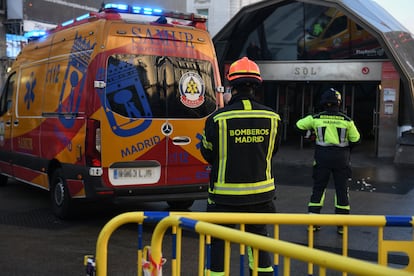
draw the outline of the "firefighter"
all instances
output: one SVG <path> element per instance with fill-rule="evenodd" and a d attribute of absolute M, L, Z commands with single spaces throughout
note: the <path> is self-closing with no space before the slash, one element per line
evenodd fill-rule
<path fill-rule="evenodd" d="M 309 115 L 297 121 L 296 126 L 302 131 L 313 130 L 316 136 L 315 141 L 315 145 L 313 172 L 313 189 L 308 208 L 309 213 L 314 213 L 319 214 L 323 206 L 324 202 L 326 188 L 331 174 L 333 175 L 335 187 L 335 214 L 349 214 L 350 211 L 348 179 L 351 178 L 350 155 L 351 149 L 360 139 L 360 134 L 352 119 L 339 111 L 341 100 L 341 94 L 336 89 L 330 88 L 322 94 L 320 102 L 324 110 L 320 113 L 315 115 Z M 338 226 L 337 230 L 338 234 L 343 234 L 343 226 Z M 317 231 L 321 228 L 315 225 L 312 231 Z"/>
<path fill-rule="evenodd" d="M 245 56 L 231 64 L 227 77 L 230 83 L 232 97 L 225 107 L 216 111 L 206 120 L 202 143 L 201 152 L 204 158 L 211 164 L 210 183 L 207 207 L 207 212 L 223 212 L 272 213 L 276 212 L 274 204 L 275 192 L 275 183 L 272 166 L 272 159 L 277 151 L 280 137 L 280 116 L 270 108 L 259 103 L 255 99 L 255 94 L 262 81 L 258 65 Z M 224 275 L 224 240 L 213 239 L 211 246 L 211 276 Z M 272 260 L 268 252 L 259 251 L 258 266 L 259 275 L 273 275 Z M 267 227 L 264 223 L 260 225 L 246 225 L 246 231 L 261 235 L 268 236 Z M 253 269 L 253 259 L 252 250 L 248 249 L 250 271 Z"/>

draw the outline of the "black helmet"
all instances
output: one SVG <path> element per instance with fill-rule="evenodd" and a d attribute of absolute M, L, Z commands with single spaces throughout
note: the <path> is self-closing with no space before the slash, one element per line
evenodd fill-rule
<path fill-rule="evenodd" d="M 341 103 L 341 96 L 340 92 L 334 89 L 335 88 L 330 88 L 323 93 L 321 97 L 320 104 L 323 105 L 329 104 L 338 105 Z"/>

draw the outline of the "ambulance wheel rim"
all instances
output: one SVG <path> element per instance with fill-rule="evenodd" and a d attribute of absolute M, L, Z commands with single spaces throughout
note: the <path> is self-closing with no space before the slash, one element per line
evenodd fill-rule
<path fill-rule="evenodd" d="M 53 212 L 56 216 L 62 219 L 70 218 L 72 215 L 72 205 L 70 196 L 69 192 L 64 176 L 60 168 L 55 170 L 51 179 L 50 193 L 51 201 Z"/>
<path fill-rule="evenodd" d="M 55 202 L 58 206 L 61 206 L 63 204 L 65 196 L 65 188 L 61 178 L 59 180 L 56 184 L 54 192 L 54 196 Z"/>

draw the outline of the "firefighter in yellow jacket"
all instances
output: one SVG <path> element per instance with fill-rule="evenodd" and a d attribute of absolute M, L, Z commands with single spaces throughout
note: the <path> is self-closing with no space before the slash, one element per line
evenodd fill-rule
<path fill-rule="evenodd" d="M 332 88 L 330 88 L 322 94 L 321 101 L 324 111 L 315 115 L 309 115 L 297 121 L 296 126 L 303 131 L 312 130 L 316 134 L 313 173 L 313 189 L 308 208 L 309 213 L 320 213 L 324 203 L 325 191 L 328 184 L 329 178 L 332 172 L 335 185 L 335 213 L 340 214 L 349 214 L 350 210 L 347 179 L 351 177 L 350 158 L 350 150 L 352 146 L 360 140 L 360 134 L 351 118 L 339 111 L 341 100 L 341 93 Z M 339 235 L 344 231 L 340 225 L 337 230 Z M 316 225 L 312 231 L 317 231 L 321 228 Z"/>
<path fill-rule="evenodd" d="M 229 68 L 228 79 L 232 87 L 232 98 L 225 107 L 215 112 L 206 120 L 201 151 L 205 159 L 212 165 L 207 210 L 209 212 L 246 212 L 267 213 L 276 211 L 273 200 L 275 196 L 275 182 L 272 167 L 272 159 L 277 151 L 280 134 L 280 116 L 270 108 L 261 104 L 254 100 L 256 90 L 262 81 L 259 68 L 256 63 L 245 57 L 234 62 Z M 224 275 L 224 244 L 222 240 L 213 239 L 211 247 L 211 276 Z M 259 275 L 273 275 L 272 260 L 270 255 L 266 252 L 259 252 Z M 267 236 L 268 234 L 266 225 L 246 225 L 246 231 Z M 251 270 L 253 263 L 252 251 L 248 249 L 249 263 Z"/>

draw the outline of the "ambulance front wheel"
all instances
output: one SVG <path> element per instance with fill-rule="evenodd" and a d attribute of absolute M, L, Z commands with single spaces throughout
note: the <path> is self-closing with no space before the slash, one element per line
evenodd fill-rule
<path fill-rule="evenodd" d="M 71 216 L 71 200 L 68 188 L 65 180 L 62 173 L 61 169 L 56 169 L 52 176 L 50 186 L 50 190 L 52 209 L 54 214 L 61 219 L 65 219 Z"/>

